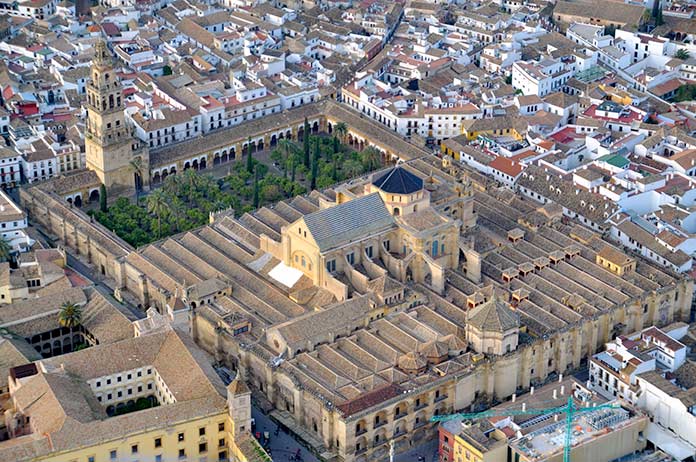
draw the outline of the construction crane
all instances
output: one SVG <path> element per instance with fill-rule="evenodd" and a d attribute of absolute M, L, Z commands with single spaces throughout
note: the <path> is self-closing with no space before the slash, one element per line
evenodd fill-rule
<path fill-rule="evenodd" d="M 477 413 L 460 413 L 448 415 L 435 415 L 429 421 L 436 422 L 442 422 L 454 420 L 476 420 L 494 417 L 502 417 L 526 415 L 549 415 L 565 413 L 566 422 L 563 462 L 570 462 L 570 454 L 572 446 L 572 423 L 575 416 L 582 413 L 595 411 L 603 409 L 616 409 L 622 407 L 617 403 L 610 403 L 587 407 L 577 407 L 574 402 L 573 397 L 569 395 L 567 403 L 562 406 L 540 409 L 505 409 L 497 410 L 493 409 Z"/>

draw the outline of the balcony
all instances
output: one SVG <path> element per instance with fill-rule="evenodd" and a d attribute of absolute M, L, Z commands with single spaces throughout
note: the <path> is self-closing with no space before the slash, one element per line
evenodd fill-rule
<path fill-rule="evenodd" d="M 368 432 L 366 428 L 362 428 L 360 429 L 356 429 L 355 435 L 358 436 L 362 435 Z"/>
<path fill-rule="evenodd" d="M 376 429 L 381 427 L 387 424 L 388 423 L 385 419 L 384 421 L 376 422 L 374 424 L 373 428 Z"/>
<path fill-rule="evenodd" d="M 435 403 L 440 402 L 448 398 L 448 395 L 444 394 L 443 394 L 438 397 L 435 397 L 434 400 Z"/>
<path fill-rule="evenodd" d="M 417 411 L 424 408 L 428 406 L 428 403 L 426 402 L 421 402 L 421 403 L 414 406 L 414 410 Z"/>
<path fill-rule="evenodd" d="M 375 440 L 373 443 L 373 448 L 377 448 L 388 443 L 390 441 L 386 438 L 384 438 L 376 442 Z"/>

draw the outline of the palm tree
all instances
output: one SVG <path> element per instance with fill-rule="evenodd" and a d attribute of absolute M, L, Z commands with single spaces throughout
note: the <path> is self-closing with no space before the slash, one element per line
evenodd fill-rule
<path fill-rule="evenodd" d="M 345 144 L 345 137 L 348 131 L 347 123 L 343 122 L 338 122 L 335 126 L 335 128 L 334 128 L 342 143 Z"/>
<path fill-rule="evenodd" d="M 366 171 L 371 171 L 377 168 L 381 165 L 381 152 L 373 146 L 369 146 L 360 153 L 361 160 Z"/>
<path fill-rule="evenodd" d="M 188 191 L 188 198 L 189 204 L 193 204 L 193 200 L 196 192 L 200 183 L 201 176 L 192 169 L 187 169 L 183 174 L 181 179 L 183 184 L 187 187 Z"/>
<path fill-rule="evenodd" d="M 78 326 L 81 322 L 82 312 L 81 307 L 71 302 L 65 302 L 61 307 L 59 314 L 59 322 L 61 326 L 66 327 L 74 327 Z"/>
<path fill-rule="evenodd" d="M 158 228 L 157 235 L 159 239 L 161 236 L 161 218 L 164 213 L 168 210 L 170 206 L 167 200 L 165 195 L 161 189 L 155 189 L 147 198 L 147 209 L 149 213 L 156 215 L 158 223 Z"/>
<path fill-rule="evenodd" d="M 9 261 L 12 255 L 13 248 L 8 240 L 4 237 L 0 237 L 0 261 Z"/>
<path fill-rule="evenodd" d="M 290 156 L 292 152 L 294 155 L 295 146 L 293 142 L 287 139 L 281 139 L 278 144 L 280 149 L 283 154 L 283 161 L 279 163 L 283 168 L 284 174 L 287 174 L 287 167 Z"/>
<path fill-rule="evenodd" d="M 347 159 L 343 164 L 342 168 L 347 178 L 352 178 L 362 173 L 363 171 L 363 167 L 361 163 L 357 161 L 352 159 Z"/>
<path fill-rule="evenodd" d="M 690 55 L 689 51 L 688 51 L 684 49 L 680 49 L 675 53 L 674 57 L 678 59 L 685 60 L 689 59 Z"/>

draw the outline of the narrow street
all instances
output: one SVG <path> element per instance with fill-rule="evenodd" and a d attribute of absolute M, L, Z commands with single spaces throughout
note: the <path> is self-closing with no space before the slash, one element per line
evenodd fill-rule
<path fill-rule="evenodd" d="M 269 450 L 274 462 L 280 462 L 293 461 L 298 449 L 300 450 L 301 460 L 304 462 L 319 462 L 318 458 L 312 454 L 291 435 L 278 427 L 271 419 L 255 406 L 252 406 L 252 416 L 256 421 L 255 432 L 261 435 L 260 441 L 263 442 L 263 438 L 264 432 L 269 432 L 270 436 L 270 443 L 266 446 Z M 274 433 L 278 431 L 277 435 Z"/>

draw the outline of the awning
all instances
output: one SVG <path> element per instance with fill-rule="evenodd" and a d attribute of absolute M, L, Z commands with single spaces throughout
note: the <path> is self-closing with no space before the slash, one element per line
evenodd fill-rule
<path fill-rule="evenodd" d="M 649 423 L 647 428 L 646 435 L 647 439 L 651 442 L 658 448 L 680 461 L 692 456 L 696 455 L 696 448 L 660 426 L 654 423 Z"/>
<path fill-rule="evenodd" d="M 289 288 L 292 288 L 298 281 L 302 277 L 303 273 L 297 269 L 286 266 L 284 263 L 281 262 L 276 266 L 268 273 L 270 277 L 284 285 Z"/>

